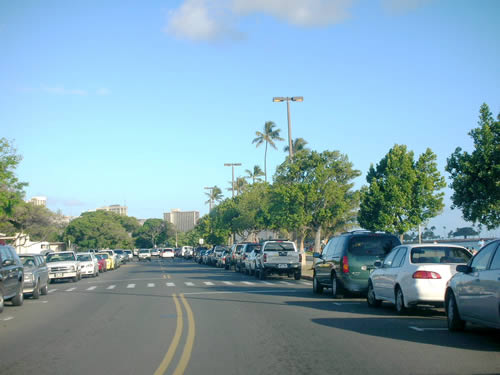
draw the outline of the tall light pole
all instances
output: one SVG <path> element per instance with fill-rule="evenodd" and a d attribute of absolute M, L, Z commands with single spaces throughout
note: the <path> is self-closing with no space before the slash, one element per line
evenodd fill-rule
<path fill-rule="evenodd" d="M 293 147 L 292 149 L 293 144 L 291 130 L 290 106 L 289 103 L 291 101 L 303 102 L 303 97 L 299 96 L 295 97 L 273 97 L 273 102 L 281 102 L 286 101 L 287 103 L 287 109 L 288 129 L 288 133 L 289 155 L 291 161 L 293 158 Z"/>
<path fill-rule="evenodd" d="M 239 163 L 224 163 L 224 166 L 231 166 L 232 168 L 232 196 L 234 199 L 234 167 L 236 166 L 240 166 L 243 164 Z"/>
<path fill-rule="evenodd" d="M 212 209 L 213 200 L 212 199 L 212 192 L 215 187 L 215 186 L 211 187 L 204 187 L 204 189 L 210 190 L 209 203 L 209 214 Z"/>

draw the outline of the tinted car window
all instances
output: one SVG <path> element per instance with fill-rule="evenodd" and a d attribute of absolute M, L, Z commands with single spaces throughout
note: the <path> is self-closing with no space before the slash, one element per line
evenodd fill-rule
<path fill-rule="evenodd" d="M 337 237 L 331 239 L 323 250 L 323 257 L 326 259 L 330 259 L 333 255 L 335 248 L 339 240 L 339 238 Z"/>
<path fill-rule="evenodd" d="M 355 236 L 350 240 L 350 245 L 348 250 L 352 255 L 359 256 L 382 256 L 389 253 L 394 247 L 400 244 L 398 240 L 394 237 L 388 236 Z"/>
<path fill-rule="evenodd" d="M 406 254 L 406 248 L 401 248 L 397 253 L 392 263 L 392 268 L 394 268 L 401 267 Z"/>
<path fill-rule="evenodd" d="M 497 249 L 497 250 L 495 254 L 491 263 L 490 269 L 493 270 L 495 270 L 500 269 L 500 249 Z"/>
<path fill-rule="evenodd" d="M 91 261 L 91 256 L 86 254 L 84 255 L 78 255 L 77 258 L 79 261 Z"/>
<path fill-rule="evenodd" d="M 489 261 L 490 257 L 492 253 L 495 249 L 497 245 L 496 243 L 492 243 L 492 244 L 487 245 L 481 249 L 477 255 L 474 258 L 471 264 L 473 271 L 480 271 L 485 270 Z"/>
<path fill-rule="evenodd" d="M 469 252 L 464 249 L 457 248 L 451 247 L 419 247 L 411 249 L 411 259 L 412 263 L 423 263 L 427 264 L 438 263 L 468 263 L 468 262 L 472 256 Z"/>
<path fill-rule="evenodd" d="M 332 257 L 340 256 L 342 252 L 345 247 L 346 242 L 348 241 L 348 237 L 339 237 L 339 239 L 334 248 L 333 247 Z"/>
<path fill-rule="evenodd" d="M 284 242 L 271 242 L 266 245 L 265 250 L 266 251 L 295 251 L 293 244 L 294 243 Z"/>
<path fill-rule="evenodd" d="M 47 257 L 47 261 L 48 263 L 52 262 L 65 261 L 73 261 L 76 259 L 75 258 L 74 254 L 70 253 L 64 253 L 60 254 L 49 254 Z"/>
<path fill-rule="evenodd" d="M 6 260 L 13 260 L 12 254 L 10 252 L 7 247 L 0 247 L 0 253 L 1 261 L 3 262 Z"/>
<path fill-rule="evenodd" d="M 260 250 L 261 246 L 260 244 L 249 244 L 248 246 L 247 244 L 245 251 L 246 253 L 250 253 L 252 250 L 257 249 L 255 250 Z"/>
<path fill-rule="evenodd" d="M 33 267 L 37 264 L 36 263 L 35 257 L 31 256 L 22 256 L 21 259 L 23 266 L 32 267 Z"/>
<path fill-rule="evenodd" d="M 384 268 L 389 268 L 392 266 L 393 262 L 394 259 L 397 253 L 397 250 L 396 250 L 392 252 L 385 258 L 383 265 L 384 265 Z"/>

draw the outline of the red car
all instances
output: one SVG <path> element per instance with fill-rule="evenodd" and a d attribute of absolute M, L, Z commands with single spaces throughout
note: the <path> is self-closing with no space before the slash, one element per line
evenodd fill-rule
<path fill-rule="evenodd" d="M 106 259 L 100 256 L 101 255 L 96 255 L 97 260 L 98 258 L 99 272 L 106 272 L 107 270 L 107 268 Z"/>

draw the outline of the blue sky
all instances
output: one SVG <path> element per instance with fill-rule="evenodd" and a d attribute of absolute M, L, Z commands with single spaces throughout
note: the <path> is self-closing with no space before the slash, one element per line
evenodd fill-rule
<path fill-rule="evenodd" d="M 418 155 L 430 147 L 437 155 L 440 169 L 447 179 L 445 161 L 457 146 L 471 151 L 472 142 L 467 133 L 476 126 L 480 104 L 487 102 L 495 116 L 500 112 L 500 30 L 498 1 L 366 0 L 286 0 L 80 1 L 23 1 L 0 1 L 0 136 L 13 140 L 23 160 L 17 171 L 20 180 L 30 182 L 25 196 L 47 195 L 49 208 L 72 216 L 103 205 L 127 203 L 130 215 L 140 218 L 158 217 L 174 208 L 207 212 L 204 186 L 230 187 L 231 170 L 222 164 L 241 161 L 237 176 L 257 164 L 263 167 L 264 147 L 257 148 L 251 142 L 266 121 L 274 121 L 287 138 L 286 103 L 272 103 L 272 96 L 304 96 L 304 102 L 291 104 L 292 136 L 305 138 L 313 150 L 341 150 L 363 174 L 356 181 L 356 187 L 363 186 L 370 163 L 378 163 L 394 144 L 405 144 Z M 445 212 L 429 224 L 439 227 L 438 233 L 464 225 L 459 210 L 451 211 L 448 197 Z M 268 152 L 268 175 L 285 159 L 284 142 Z"/>

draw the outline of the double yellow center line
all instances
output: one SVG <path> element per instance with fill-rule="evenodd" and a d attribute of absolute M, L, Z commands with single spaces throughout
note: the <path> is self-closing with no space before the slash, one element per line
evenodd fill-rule
<path fill-rule="evenodd" d="M 186 311 L 188 323 L 188 330 L 187 337 L 181 357 L 173 374 L 176 375 L 180 375 L 184 374 L 190 359 L 194 343 L 195 333 L 195 323 L 193 313 L 189 304 L 182 293 L 181 293 L 179 297 Z M 164 358 L 155 372 L 154 375 L 163 375 L 168 368 L 177 350 L 182 335 L 184 323 L 181 305 L 176 294 L 172 295 L 175 304 L 177 317 L 177 322 L 174 337 Z"/>

